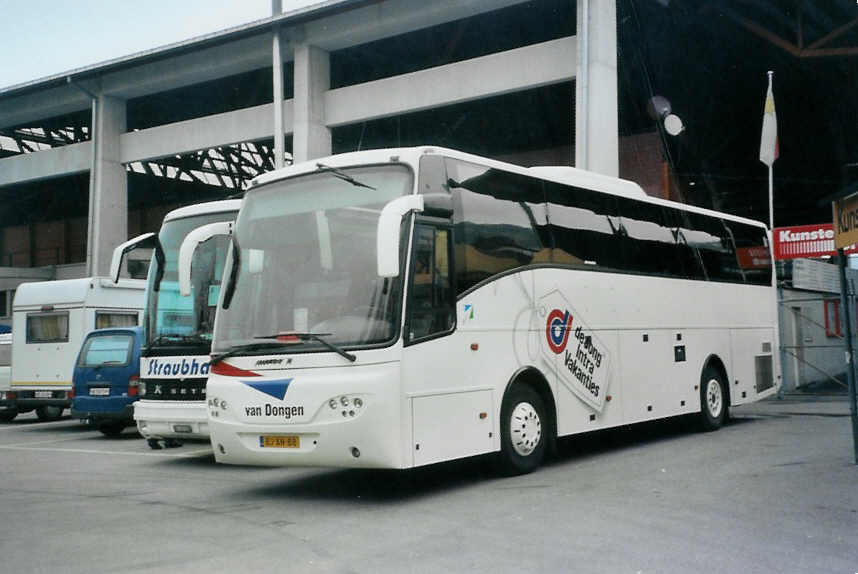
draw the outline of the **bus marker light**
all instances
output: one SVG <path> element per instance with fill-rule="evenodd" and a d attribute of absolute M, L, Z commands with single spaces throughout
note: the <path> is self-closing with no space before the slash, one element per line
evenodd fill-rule
<path fill-rule="evenodd" d="M 486 412 L 482 412 L 479 414 L 479 418 L 482 420 L 486 419 L 487 418 L 487 414 Z"/>
<path fill-rule="evenodd" d="M 340 396 L 340 401 L 342 405 L 342 406 L 346 407 L 349 405 L 349 401 L 348 397 L 344 396 L 342 396 L 341 398 Z"/>
<path fill-rule="evenodd" d="M 335 399 L 330 399 L 329 402 L 329 406 L 331 409 L 335 409 L 338 407 L 337 402 Z"/>
<path fill-rule="evenodd" d="M 607 395 L 606 397 L 606 401 L 611 401 L 612 397 L 612 395 Z"/>
<path fill-rule="evenodd" d="M 471 343 L 470 348 L 473 351 L 477 351 L 479 348 L 479 344 L 477 343 Z"/>
<path fill-rule="evenodd" d="M 351 453 L 354 458 L 359 458 L 361 455 L 360 450 L 356 447 L 351 447 L 350 450 Z"/>

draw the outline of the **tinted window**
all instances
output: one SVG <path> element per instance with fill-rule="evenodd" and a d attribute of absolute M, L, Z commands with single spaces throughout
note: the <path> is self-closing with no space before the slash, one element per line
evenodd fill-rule
<path fill-rule="evenodd" d="M 26 343 L 68 342 L 68 326 L 69 317 L 68 312 L 55 312 L 57 313 L 33 314 L 28 314 L 26 321 Z"/>
<path fill-rule="evenodd" d="M 458 161 L 448 160 L 448 182 L 454 198 L 456 285 L 460 294 L 476 284 L 495 275 L 528 264 L 550 262 L 550 252 L 545 241 L 548 234 L 543 190 L 540 180 Z"/>
<path fill-rule="evenodd" d="M 133 339 L 132 335 L 103 335 L 88 338 L 84 345 L 79 356 L 78 366 L 92 367 L 105 366 L 127 366 L 130 362 Z"/>
<path fill-rule="evenodd" d="M 736 247 L 736 256 L 739 267 L 746 283 L 765 285 L 771 285 L 772 263 L 767 234 L 763 228 L 725 220 L 724 224 L 730 232 Z"/>
<path fill-rule="evenodd" d="M 415 227 L 409 307 L 409 339 L 413 340 L 450 330 L 454 323 L 453 298 L 449 256 L 450 251 L 449 230 L 420 225 Z"/>
<path fill-rule="evenodd" d="M 686 264 L 693 265 L 695 261 L 685 262 L 690 250 L 678 242 L 676 228 L 672 223 L 668 213 L 660 206 L 626 198 L 617 198 L 621 216 L 621 241 L 626 269 L 637 272 L 678 277 L 687 277 Z"/>
<path fill-rule="evenodd" d="M 609 268 L 620 270 L 624 268 L 621 246 L 618 240 L 620 232 L 620 221 L 616 197 L 609 195 L 546 181 L 545 186 L 548 204 L 547 211 L 548 225 L 553 243 L 551 254 L 551 262 L 561 264 L 584 265 Z"/>
<path fill-rule="evenodd" d="M 685 212 L 682 217 L 686 223 L 681 230 L 682 236 L 686 243 L 696 249 L 705 270 L 707 279 L 717 281 L 744 282 L 744 277 L 739 267 L 736 257 L 735 246 L 732 235 L 721 219 L 700 214 Z"/>

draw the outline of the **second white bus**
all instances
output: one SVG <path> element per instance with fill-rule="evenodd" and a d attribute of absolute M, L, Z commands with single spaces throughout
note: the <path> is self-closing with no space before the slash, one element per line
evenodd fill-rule
<path fill-rule="evenodd" d="M 350 153 L 301 164 L 258 177 L 246 195 L 236 222 L 216 318 L 207 399 L 211 439 L 217 461 L 232 464 L 407 468 L 496 451 L 502 470 L 516 474 L 536 468 L 556 437 L 696 412 L 705 428 L 716 429 L 725 421 L 729 407 L 766 397 L 778 389 L 774 294 L 768 232 L 762 223 L 645 196 L 638 185 L 570 168 L 522 168 L 450 150 L 423 147 Z"/>

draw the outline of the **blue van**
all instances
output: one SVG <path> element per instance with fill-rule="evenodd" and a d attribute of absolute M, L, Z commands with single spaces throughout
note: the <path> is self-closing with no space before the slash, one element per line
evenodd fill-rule
<path fill-rule="evenodd" d="M 138 398 L 140 350 L 142 335 L 142 327 L 100 329 L 90 332 L 85 338 L 74 369 L 73 378 L 74 397 L 71 412 L 72 416 L 86 421 L 107 436 L 115 436 L 121 433 L 125 427 L 133 424 L 133 404 Z"/>

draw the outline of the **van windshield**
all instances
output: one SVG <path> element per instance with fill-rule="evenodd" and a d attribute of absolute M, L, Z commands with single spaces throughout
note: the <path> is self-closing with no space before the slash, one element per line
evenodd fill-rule
<path fill-rule="evenodd" d="M 110 335 L 93 336 L 87 339 L 79 356 L 78 367 L 126 366 L 130 363 L 133 339 L 132 335 L 114 334 Z"/>

